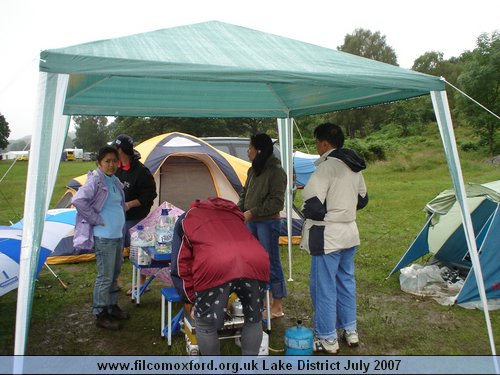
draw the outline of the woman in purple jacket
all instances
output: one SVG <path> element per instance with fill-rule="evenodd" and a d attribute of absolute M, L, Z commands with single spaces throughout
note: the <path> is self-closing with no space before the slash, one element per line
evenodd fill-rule
<path fill-rule="evenodd" d="M 74 239 L 74 246 L 78 249 L 95 249 L 97 273 L 94 289 L 92 313 L 96 316 L 96 326 L 117 331 L 120 327 L 118 320 L 128 319 L 129 315 L 117 306 L 119 288 L 116 281 L 121 269 L 122 262 L 123 228 L 125 220 L 125 208 L 123 186 L 119 179 L 114 175 L 117 169 L 118 157 L 117 150 L 107 145 L 99 150 L 96 169 L 89 172 L 86 183 L 77 192 L 71 201 L 77 210 Z"/>

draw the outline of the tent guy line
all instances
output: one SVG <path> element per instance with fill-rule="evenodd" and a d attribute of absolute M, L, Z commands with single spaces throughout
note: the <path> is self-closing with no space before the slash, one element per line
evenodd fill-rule
<path fill-rule="evenodd" d="M 500 116 L 496 114 L 492 111 L 483 105 L 455 86 L 443 78 L 444 82 L 453 88 L 466 97 L 480 107 L 491 114 L 498 119 L 500 119 Z"/>

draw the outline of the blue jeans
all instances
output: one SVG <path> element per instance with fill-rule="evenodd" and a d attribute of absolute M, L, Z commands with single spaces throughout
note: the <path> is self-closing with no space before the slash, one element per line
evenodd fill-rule
<path fill-rule="evenodd" d="M 107 311 L 111 305 L 116 305 L 118 300 L 118 295 L 119 289 L 116 282 L 117 278 L 120 273 L 121 267 L 123 261 L 122 254 L 122 238 L 111 239 L 94 237 L 95 245 L 97 274 L 93 294 L 93 301 L 92 314 L 97 315 L 103 311 Z"/>
<path fill-rule="evenodd" d="M 251 233 L 256 237 L 269 254 L 270 262 L 270 286 L 273 297 L 279 299 L 287 297 L 287 290 L 280 258 L 279 239 L 281 224 L 280 219 L 270 219 L 272 220 L 252 221 L 246 222 L 246 224 Z"/>
<path fill-rule="evenodd" d="M 310 285 L 310 291 L 314 312 L 313 322 L 316 336 L 320 338 L 331 340 L 337 339 L 337 329 L 356 330 L 356 285 L 354 275 L 354 256 L 358 246 L 324 255 L 312 256 L 311 264 Z"/>

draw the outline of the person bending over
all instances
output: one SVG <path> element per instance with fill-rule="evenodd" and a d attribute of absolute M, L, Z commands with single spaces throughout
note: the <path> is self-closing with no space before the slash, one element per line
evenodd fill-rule
<path fill-rule="evenodd" d="M 257 355 L 262 341 L 262 310 L 266 284 L 269 280 L 269 257 L 266 251 L 245 225 L 243 212 L 232 202 L 221 198 L 209 198 L 195 201 L 187 212 L 180 216 L 175 226 L 172 248 L 172 279 L 178 292 L 187 301 L 193 304 L 192 313 L 195 319 L 196 333 L 199 349 L 202 355 L 220 355 L 220 348 L 217 330 L 223 327 L 227 303 L 231 293 L 235 292 L 240 299 L 243 307 L 244 321 L 241 336 L 242 355 Z"/>

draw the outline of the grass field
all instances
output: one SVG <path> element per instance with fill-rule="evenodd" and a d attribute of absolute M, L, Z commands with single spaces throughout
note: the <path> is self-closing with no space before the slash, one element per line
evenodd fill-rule
<path fill-rule="evenodd" d="M 442 306 L 430 299 L 420 298 L 404 293 L 400 289 L 398 276 L 386 277 L 425 221 L 423 208 L 427 202 L 444 189 L 452 186 L 443 152 L 438 142 L 415 144 L 399 150 L 386 161 L 371 163 L 364 173 L 370 196 L 370 204 L 357 214 L 362 242 L 356 257 L 356 273 L 358 297 L 358 322 L 361 344 L 358 348 L 341 347 L 341 355 L 486 355 L 491 354 L 483 312 L 479 310 L 468 310 L 455 306 Z M 185 355 L 183 336 L 177 335 L 170 350 L 160 335 L 160 283 L 152 282 L 152 292 L 144 295 L 138 308 L 122 293 L 119 304 L 133 315 L 119 332 L 109 332 L 96 328 L 90 310 L 95 272 L 95 264 L 87 263 L 59 265 L 52 267 L 69 286 L 66 293 L 46 269 L 42 270 L 36 286 L 27 352 L 31 355 Z M 288 282 L 289 296 L 285 301 L 285 317 L 274 321 L 270 340 L 271 354 L 282 354 L 284 332 L 301 318 L 310 328 L 312 312 L 308 284 L 310 258 L 295 246 L 293 252 L 293 281 Z M 0 200 L 4 208 L 0 212 L 0 224 L 17 221 L 22 215 L 27 162 L 18 162 L 0 185 Z M 12 354 L 16 304 L 16 292 L 0 297 L 0 355 Z M 499 179 L 499 167 L 487 164 L 480 156 L 464 154 L 461 159 L 465 182 L 481 183 Z M 68 181 L 92 168 L 94 163 L 66 162 L 61 165 L 52 204 L 61 196 Z M 496 334 L 496 350 L 500 352 L 500 311 L 492 311 L 491 316 L 493 330 Z M 223 353 L 239 355 L 239 350 L 231 340 L 223 340 Z M 122 278 L 126 286 L 130 284 L 131 266 L 127 259 L 123 265 Z M 289 275 L 287 247 L 283 247 L 282 258 L 285 275 Z M 4 161 L 0 163 L 0 177 L 4 174 L 10 164 Z"/>

